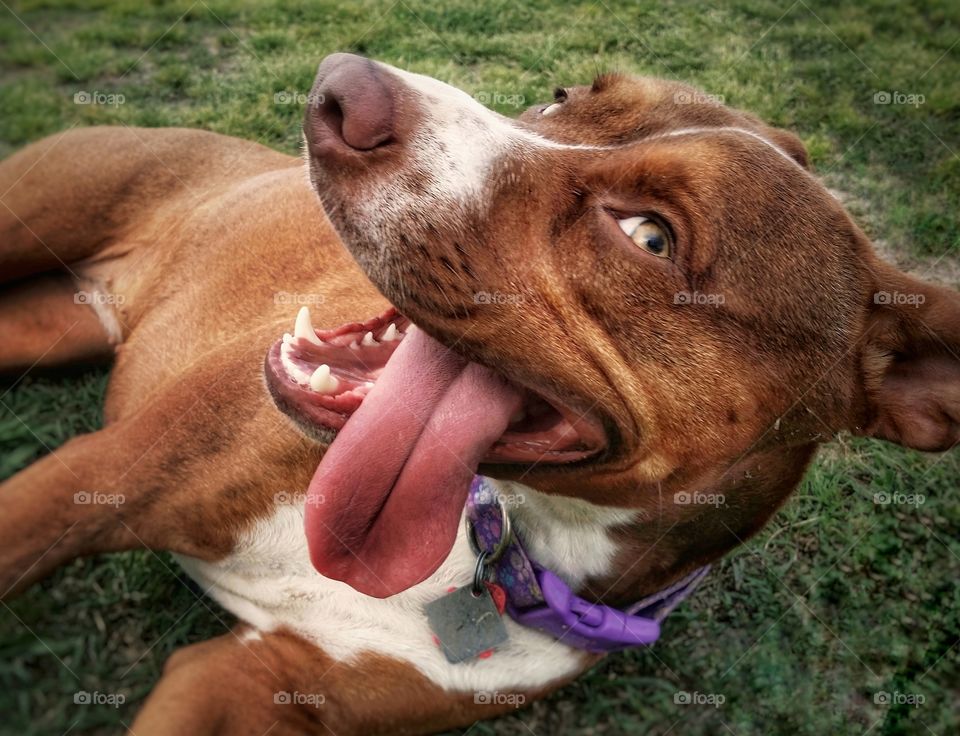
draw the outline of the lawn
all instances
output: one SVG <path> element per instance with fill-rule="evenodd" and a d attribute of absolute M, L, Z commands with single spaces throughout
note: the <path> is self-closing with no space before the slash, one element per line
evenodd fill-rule
<path fill-rule="evenodd" d="M 730 0 L 710 9 L 683 2 L 535 2 L 456 0 L 378 2 L 189 0 L 178 2 L 0 1 L 0 157 L 49 133 L 94 124 L 198 127 L 261 141 L 282 151 L 296 152 L 303 104 L 319 59 L 333 50 L 355 51 L 451 82 L 507 115 L 549 97 L 554 86 L 589 82 L 598 70 L 617 69 L 687 80 L 802 136 L 817 169 L 887 256 L 925 277 L 960 286 L 960 7 L 955 0 L 868 0 L 856 4 L 805 0 Z M 543 703 L 470 729 L 470 734 L 667 734 L 696 735 L 956 734 L 960 728 L 960 452 L 929 457 L 876 442 L 840 437 L 827 446 L 800 489 L 762 534 L 719 564 L 699 593 L 670 619 L 655 649 L 617 655 Z M 114 733 L 132 717 L 173 649 L 223 632 L 232 619 L 195 589 L 168 556 L 142 552 L 74 562 L 0 611 L 0 732 L 12 734 Z M 60 378 L 28 377 L 0 389 L 0 477 L 8 476 L 73 435 L 99 427 L 107 373 L 92 372 Z M 126 702 L 117 708 L 73 703 L 77 691 L 123 692 Z M 680 691 L 708 704 L 683 704 Z"/>

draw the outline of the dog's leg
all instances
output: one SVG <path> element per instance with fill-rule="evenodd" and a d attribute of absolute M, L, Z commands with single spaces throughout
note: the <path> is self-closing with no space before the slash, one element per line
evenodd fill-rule
<path fill-rule="evenodd" d="M 243 625 L 230 634 L 176 651 L 167 662 L 162 676 L 129 730 L 138 736 L 177 736 L 188 733 L 197 736 L 250 736 L 299 734 L 346 736 L 373 736 L 377 734 L 420 734 L 435 733 L 497 715 L 515 706 L 476 705 L 473 693 L 452 693 L 434 684 L 411 665 L 374 651 L 346 661 L 337 661 L 315 645 L 287 631 L 257 632 Z M 530 693 L 527 697 L 531 701 L 542 693 Z"/>
<path fill-rule="evenodd" d="M 114 346 L 93 309 L 87 304 L 77 303 L 74 280 L 68 274 L 48 273 L 23 280 L 0 290 L 0 344 L 0 375 L 18 376 L 28 369 L 100 364 L 108 363 L 114 355 Z"/>
<path fill-rule="evenodd" d="M 118 468 L 122 463 L 122 443 L 116 436 L 121 424 L 92 434 L 76 437 L 0 485 L 0 504 L 4 508 L 0 518 L 0 598 L 11 597 L 65 562 L 79 555 L 137 547 L 138 542 L 125 524 L 117 486 Z"/>
<path fill-rule="evenodd" d="M 75 438 L 0 486 L 0 595 L 17 592 L 75 556 L 142 547 L 167 550 L 204 559 L 217 559 L 232 550 L 236 536 L 254 517 L 268 512 L 278 493 L 306 488 L 323 449 L 293 429 L 273 405 L 263 384 L 260 355 L 237 348 L 233 355 L 217 354 L 218 360 L 200 361 L 189 371 L 153 393 L 148 401 L 132 414 L 121 416 L 98 432 Z"/>

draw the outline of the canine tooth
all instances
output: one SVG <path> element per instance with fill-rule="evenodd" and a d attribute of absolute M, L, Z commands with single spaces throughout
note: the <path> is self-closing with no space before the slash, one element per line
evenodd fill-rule
<path fill-rule="evenodd" d="M 380 341 L 393 341 L 398 339 L 398 331 L 395 323 L 391 323 L 386 330 L 382 336 Z"/>
<path fill-rule="evenodd" d="M 368 331 L 364 336 L 361 344 L 368 347 L 371 346 L 375 346 L 379 343 L 373 338 L 373 333 Z"/>
<path fill-rule="evenodd" d="M 316 345 L 322 345 L 322 340 L 319 339 L 312 325 L 309 307 L 303 306 L 298 313 L 295 324 L 294 336 L 298 338 L 304 338 Z"/>
<path fill-rule="evenodd" d="M 311 389 L 319 393 L 328 394 L 335 392 L 339 385 L 338 379 L 331 374 L 331 370 L 327 364 L 321 364 L 313 373 L 310 379 L 310 385 Z"/>
<path fill-rule="evenodd" d="M 282 342 L 285 344 L 289 344 L 293 342 L 294 338 L 292 334 L 288 333 L 284 333 L 283 335 Z"/>

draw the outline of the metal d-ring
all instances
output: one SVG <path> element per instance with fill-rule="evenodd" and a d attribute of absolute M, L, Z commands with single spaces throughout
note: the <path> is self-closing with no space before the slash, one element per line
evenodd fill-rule
<path fill-rule="evenodd" d="M 501 513 L 501 531 L 499 540 L 493 549 L 488 552 L 481 549 L 477 541 L 473 525 L 468 517 L 466 521 L 467 535 L 471 548 L 476 555 L 483 556 L 486 565 L 496 563 L 502 556 L 509 545 L 512 538 L 512 528 L 510 518 L 506 508 L 498 497 L 497 504 Z"/>

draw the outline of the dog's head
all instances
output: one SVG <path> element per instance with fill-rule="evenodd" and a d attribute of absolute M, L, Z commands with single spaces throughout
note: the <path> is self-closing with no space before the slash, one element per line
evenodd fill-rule
<path fill-rule="evenodd" d="M 616 589 L 625 595 L 656 587 L 725 552 L 757 530 L 796 486 L 816 446 L 843 429 L 926 450 L 946 450 L 960 440 L 960 301 L 956 293 L 912 279 L 877 259 L 870 243 L 810 170 L 799 139 L 678 83 L 607 73 L 588 86 L 558 89 L 553 101 L 530 108 L 516 121 L 501 117 L 450 85 L 358 57 L 338 53 L 320 66 L 304 126 L 311 179 L 346 246 L 384 296 L 420 328 L 419 345 L 392 390 L 407 402 L 402 381 L 420 381 L 449 399 L 445 374 L 479 372 L 448 405 L 439 399 L 427 413 L 411 413 L 426 460 L 409 451 L 400 466 L 370 472 L 388 487 L 417 463 L 464 464 L 465 471 L 420 475 L 435 483 L 479 470 L 547 492 L 638 511 L 636 523 L 617 531 L 625 559 L 656 548 Z M 426 563 L 389 578 L 383 586 L 330 561 L 336 552 L 323 542 L 313 555 L 320 568 L 382 595 L 423 578 Z M 415 515 L 411 489 L 375 495 L 365 525 L 393 503 L 395 517 Z M 334 442 L 332 468 L 317 474 L 327 489 L 352 477 Z M 356 528 L 343 544 L 352 555 L 372 543 Z M 464 423 L 436 417 L 439 411 L 461 413 L 477 427 L 474 441 Z M 370 428 L 349 439 L 353 447 L 378 435 Z M 436 551 L 453 542 L 447 520 Z M 457 358 L 438 359 L 434 340 Z M 448 497 L 458 516 L 462 494 Z M 331 529 L 345 513 L 321 521 Z M 420 514 L 444 516 L 431 506 Z M 424 375 L 412 374 L 421 359 Z"/>

